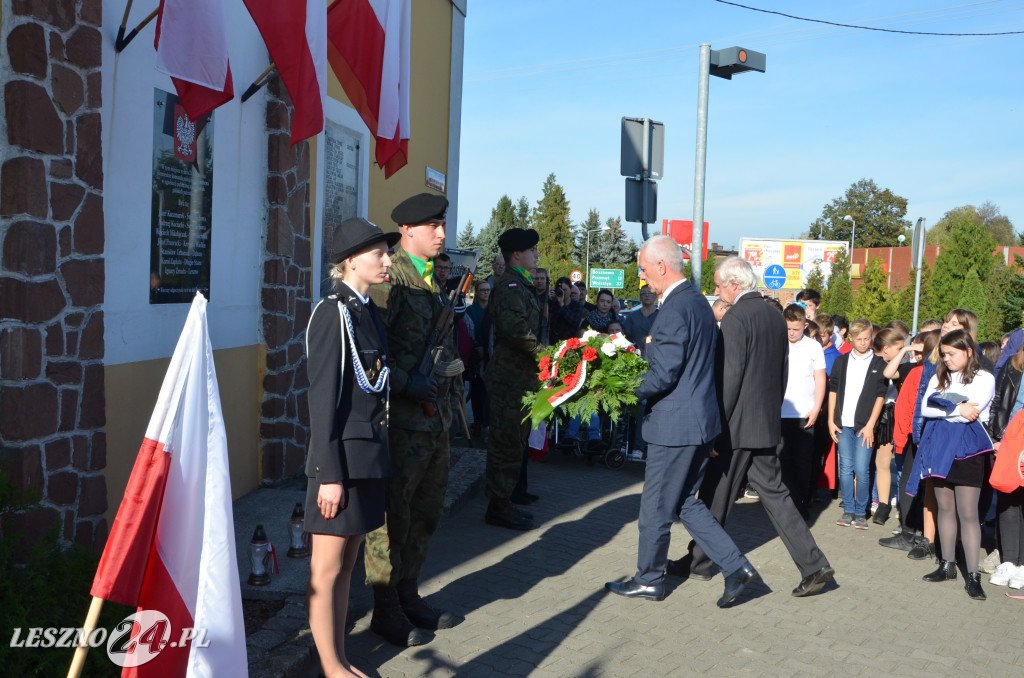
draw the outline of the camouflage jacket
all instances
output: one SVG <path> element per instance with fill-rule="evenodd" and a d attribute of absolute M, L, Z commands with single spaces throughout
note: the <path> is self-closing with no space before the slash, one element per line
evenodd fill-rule
<path fill-rule="evenodd" d="M 407 384 L 411 373 L 417 370 L 427 350 L 427 345 L 436 320 L 445 303 L 442 290 L 435 285 L 435 291 L 431 291 L 416 269 L 409 255 L 399 243 L 392 258 L 393 264 L 389 272 L 390 282 L 372 287 L 373 299 L 381 309 L 391 356 L 390 426 L 413 431 L 447 431 L 451 424 L 453 403 L 457 395 L 456 388 L 462 385 L 462 378 L 439 377 L 439 396 L 435 402 L 437 413 L 433 416 L 427 415 L 419 401 L 411 400 L 401 395 Z M 458 358 L 452 332 L 441 357 L 442 362 Z"/>
<path fill-rule="evenodd" d="M 524 392 L 537 390 L 538 386 L 538 356 L 543 347 L 539 341 L 541 326 L 541 308 L 534 286 L 520 273 L 510 267 L 494 284 L 489 304 L 494 336 L 494 349 L 493 356 L 486 369 L 485 378 L 487 382 Z"/>

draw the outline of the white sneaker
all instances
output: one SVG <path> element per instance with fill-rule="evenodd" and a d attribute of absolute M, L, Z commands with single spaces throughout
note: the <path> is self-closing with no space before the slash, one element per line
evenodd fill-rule
<path fill-rule="evenodd" d="M 1024 588 L 1024 566 L 1017 566 L 1015 571 L 1011 576 L 1008 583 L 1010 588 L 1016 589 L 1020 589 Z"/>
<path fill-rule="evenodd" d="M 989 583 L 996 586 L 1006 586 L 1017 572 L 1017 567 L 1008 561 L 1000 564 L 990 576 Z"/>
<path fill-rule="evenodd" d="M 1000 554 L 998 549 L 995 549 L 990 553 L 981 561 L 980 568 L 982 572 L 993 574 L 1001 564 Z"/>

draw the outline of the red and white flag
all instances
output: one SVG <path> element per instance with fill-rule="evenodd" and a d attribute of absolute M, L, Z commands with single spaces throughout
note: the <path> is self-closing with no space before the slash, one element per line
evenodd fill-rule
<path fill-rule="evenodd" d="M 410 111 L 409 107 L 411 8 L 411 0 L 338 0 L 328 9 L 327 33 L 329 42 L 328 60 L 350 100 L 376 139 L 375 159 L 388 178 L 407 163 L 410 134 Z"/>
<path fill-rule="evenodd" d="M 206 318 L 206 299 L 197 293 L 173 356 L 90 591 L 93 596 L 165 614 L 170 623 L 169 643 L 142 666 L 126 667 L 121 675 L 144 678 L 247 676 L 246 646 L 235 545 L 226 437 Z M 196 641 L 178 644 L 183 629 L 205 630 L 204 648 Z M 138 648 L 148 641 L 141 637 Z"/>
<path fill-rule="evenodd" d="M 294 106 L 291 141 L 293 145 L 322 131 L 324 124 L 323 102 L 326 98 L 327 70 L 326 0 L 243 0 L 261 34 L 281 79 L 291 98 Z"/>
<path fill-rule="evenodd" d="M 157 69 L 171 77 L 183 106 L 192 121 L 197 121 L 217 107 L 231 100 L 234 95 L 227 45 L 226 21 L 222 0 L 161 0 L 156 29 Z"/>

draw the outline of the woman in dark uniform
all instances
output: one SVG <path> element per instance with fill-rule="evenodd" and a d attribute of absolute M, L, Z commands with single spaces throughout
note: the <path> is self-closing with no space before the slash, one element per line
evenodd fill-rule
<path fill-rule="evenodd" d="M 309 378 L 308 406 L 311 432 L 306 469 L 308 484 L 304 523 L 313 540 L 308 597 L 309 624 L 326 678 L 366 675 L 348 663 L 343 645 L 351 575 L 364 534 L 384 524 L 385 479 L 390 471 L 387 429 L 388 372 L 386 336 L 377 307 L 367 296 L 371 285 L 384 282 L 391 262 L 387 249 L 400 239 L 399 233 L 385 233 L 365 219 L 351 218 L 342 223 L 335 234 L 335 262 L 330 271 L 333 293 L 315 306 L 306 333 L 307 370 Z"/>

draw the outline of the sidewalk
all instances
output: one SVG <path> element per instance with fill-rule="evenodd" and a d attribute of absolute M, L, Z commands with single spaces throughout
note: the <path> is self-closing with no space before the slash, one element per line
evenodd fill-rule
<path fill-rule="evenodd" d="M 372 595 L 364 586 L 354 585 L 347 645 L 349 659 L 369 675 L 392 676 L 629 676 L 710 675 L 849 676 L 1022 675 L 1024 653 L 1017 632 L 1024 602 L 1005 597 L 1006 589 L 983 584 L 990 600 L 981 603 L 967 599 L 961 581 L 930 585 L 919 578 L 935 565 L 908 560 L 904 553 L 879 547 L 876 539 L 889 535 L 891 525 L 860 531 L 834 525 L 840 509 L 827 506 L 811 529 L 837 572 L 836 583 L 820 595 L 800 600 L 789 595 L 800 576 L 757 501 L 741 500 L 732 515 L 728 529 L 762 575 L 730 609 L 715 606 L 723 584 L 720 576 L 708 583 L 669 581 L 668 597 L 661 603 L 621 599 L 604 591 L 603 582 L 631 577 L 635 567 L 637 541 L 636 522 L 644 467 L 631 463 L 616 472 L 556 454 L 545 463 L 531 465 L 531 490 L 543 498 L 531 507 L 540 528 L 522 534 L 488 526 L 482 520 L 486 499 L 474 495 L 463 509 L 445 518 L 433 542 L 421 589 L 428 599 L 460 616 L 455 628 L 429 634 L 426 645 L 403 650 L 385 643 L 368 629 Z M 262 657 L 250 658 L 251 676 L 319 675 L 303 617 L 300 631 Z M 673 528 L 672 556 L 680 556 L 688 537 L 679 524 Z M 290 598 L 280 613 L 298 614 L 302 598 Z M 306 663 L 290 665 L 290 673 L 272 669 L 301 654 Z"/>

